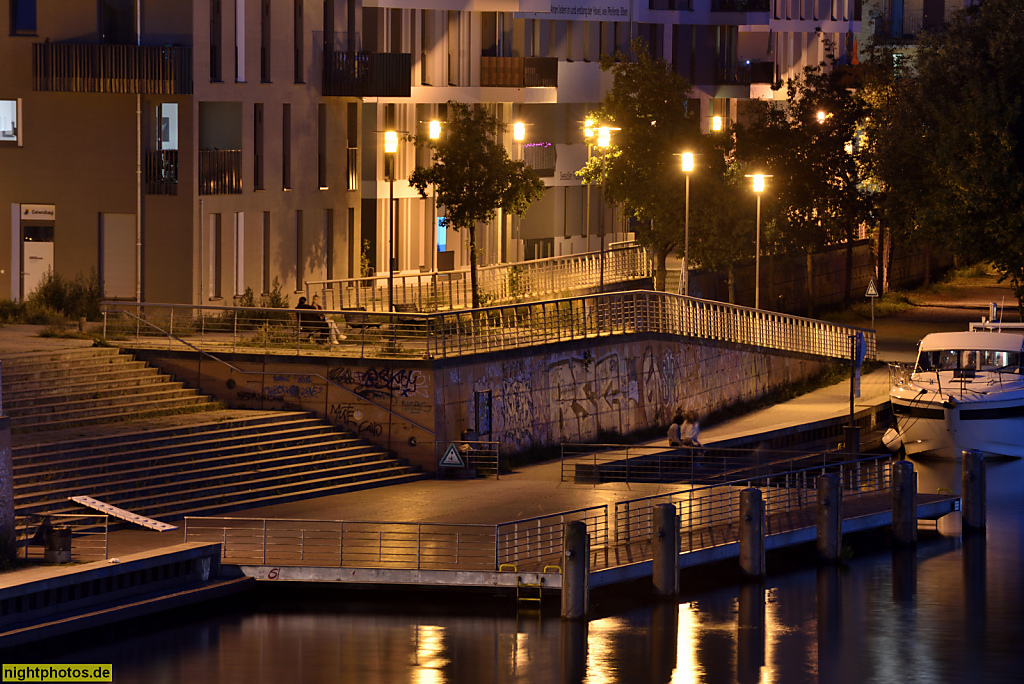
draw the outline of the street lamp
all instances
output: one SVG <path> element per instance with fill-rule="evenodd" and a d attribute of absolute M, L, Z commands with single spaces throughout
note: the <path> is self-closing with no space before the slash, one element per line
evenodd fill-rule
<path fill-rule="evenodd" d="M 759 273 L 760 251 L 760 209 L 761 195 L 765 187 L 765 180 L 766 176 L 762 174 L 756 174 L 752 176 L 753 182 L 753 189 L 756 194 L 757 199 L 756 222 L 756 241 L 755 264 L 755 309 L 759 309 L 759 296 L 760 282 Z"/>
<path fill-rule="evenodd" d="M 384 133 L 384 151 L 387 156 L 386 158 L 389 163 L 389 217 L 390 221 L 389 238 L 389 267 L 388 276 L 389 310 L 394 312 L 394 278 L 395 262 L 394 247 L 395 231 L 394 208 L 394 196 L 395 156 L 398 144 L 398 136 L 396 131 L 389 130 Z"/>
<path fill-rule="evenodd" d="M 720 116 L 712 116 L 711 129 L 714 132 L 720 132 L 723 127 L 723 118 Z"/>
<path fill-rule="evenodd" d="M 682 155 L 681 167 L 685 175 L 685 195 L 684 252 L 683 267 L 681 276 L 682 292 L 683 296 L 688 296 L 688 276 L 689 262 L 688 258 L 689 232 L 688 226 L 689 222 L 689 195 L 690 175 L 694 168 L 694 157 L 692 153 L 685 151 Z"/>
<path fill-rule="evenodd" d="M 602 151 L 602 171 L 601 194 L 601 207 L 599 215 L 600 251 L 600 291 L 604 293 L 605 251 L 605 230 L 604 225 L 605 203 L 605 186 L 607 149 L 610 145 L 611 129 L 608 127 L 600 127 L 598 130 L 598 140 L 597 145 Z"/>
<path fill-rule="evenodd" d="M 436 273 L 437 269 L 438 235 L 437 234 L 437 207 L 436 186 L 432 185 L 432 217 L 431 226 L 428 232 L 428 246 L 431 256 L 431 271 Z M 428 133 L 430 140 L 438 141 L 441 136 L 441 122 L 435 119 L 429 121 Z"/>
<path fill-rule="evenodd" d="M 596 133 L 596 122 L 591 117 L 584 120 L 584 135 L 587 146 L 588 158 L 588 167 L 590 161 L 593 143 L 593 139 Z M 591 183 L 588 179 L 587 186 L 586 209 L 586 249 L 589 253 L 591 235 L 590 231 L 591 223 Z"/>

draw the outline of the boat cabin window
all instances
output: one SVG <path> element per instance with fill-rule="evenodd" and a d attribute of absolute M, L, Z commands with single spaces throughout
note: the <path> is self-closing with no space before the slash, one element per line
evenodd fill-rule
<path fill-rule="evenodd" d="M 917 366 L 917 371 L 997 371 L 1017 373 L 1022 373 L 1021 366 L 1022 356 L 1020 352 L 997 351 L 953 350 L 935 350 L 933 351 L 922 351 L 919 355 Z"/>

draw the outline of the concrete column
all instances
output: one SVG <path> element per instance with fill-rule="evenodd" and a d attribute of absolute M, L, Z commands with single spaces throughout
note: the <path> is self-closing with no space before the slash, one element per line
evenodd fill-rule
<path fill-rule="evenodd" d="M 585 617 L 588 611 L 589 595 L 588 589 L 589 579 L 589 540 L 584 521 L 572 521 L 565 524 L 563 536 L 563 567 L 561 605 L 561 615 L 563 619 L 580 619 Z"/>
<path fill-rule="evenodd" d="M 741 570 L 746 576 L 760 577 L 765 575 L 765 508 L 760 490 L 753 488 L 747 488 L 740 493 L 739 550 L 739 557 Z"/>
<path fill-rule="evenodd" d="M 679 585 L 678 557 L 679 553 L 679 532 L 675 508 L 672 504 L 657 504 L 654 510 L 651 544 L 653 549 L 653 566 L 652 577 L 655 593 L 660 596 L 669 597 L 678 595 Z"/>
<path fill-rule="evenodd" d="M 964 531 L 976 531 L 986 528 L 986 509 L 985 505 L 986 487 L 985 463 L 981 452 L 974 450 L 964 450 L 962 456 L 962 523 Z"/>
<path fill-rule="evenodd" d="M 827 474 L 817 477 L 817 549 L 820 560 L 835 561 L 839 559 L 842 543 L 842 490 L 839 477 L 834 474 Z"/>
<path fill-rule="evenodd" d="M 912 463 L 908 461 L 894 461 L 892 465 L 891 485 L 892 507 L 892 531 L 895 542 L 899 544 L 916 544 L 917 538 L 916 493 L 916 474 Z"/>

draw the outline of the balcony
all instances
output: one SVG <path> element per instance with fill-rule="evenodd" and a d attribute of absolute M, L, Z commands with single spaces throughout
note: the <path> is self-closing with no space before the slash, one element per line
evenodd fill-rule
<path fill-rule="evenodd" d="M 34 43 L 33 48 L 34 91 L 133 94 L 189 94 L 193 93 L 192 70 L 192 50 L 188 47 L 53 43 Z"/>
<path fill-rule="evenodd" d="M 711 12 L 770 12 L 771 0 L 712 0 L 711 7 Z"/>
<path fill-rule="evenodd" d="M 558 87 L 558 58 L 528 57 L 502 57 L 482 56 L 481 61 L 481 87 Z"/>
<path fill-rule="evenodd" d="M 242 150 L 199 150 L 199 178 L 198 195 L 242 194 Z"/>
<path fill-rule="evenodd" d="M 546 142 L 538 143 L 525 143 L 523 146 L 523 160 L 527 165 L 535 170 L 540 177 L 553 177 L 555 174 L 556 163 L 557 157 L 555 144 Z"/>
<path fill-rule="evenodd" d="M 774 82 L 775 62 L 750 61 L 731 64 L 732 65 L 719 64 L 716 69 L 716 85 L 735 85 L 770 84 Z"/>
<path fill-rule="evenodd" d="M 146 195 L 169 195 L 176 196 L 178 192 L 178 150 L 163 150 L 154 152 L 147 152 L 144 159 Z"/>
<path fill-rule="evenodd" d="M 323 96 L 376 97 L 409 97 L 411 93 L 411 53 L 387 53 L 341 52 L 324 52 L 323 87 Z"/>

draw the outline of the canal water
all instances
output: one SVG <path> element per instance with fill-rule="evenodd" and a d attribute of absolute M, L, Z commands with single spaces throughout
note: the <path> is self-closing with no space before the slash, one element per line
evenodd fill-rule
<path fill-rule="evenodd" d="M 257 599 L 245 605 L 225 605 L 162 628 L 159 616 L 130 635 L 119 631 L 111 641 L 75 650 L 73 638 L 51 652 L 48 662 L 113 664 L 114 682 L 205 684 L 232 682 L 290 684 L 349 681 L 353 684 L 479 682 L 645 683 L 650 682 L 882 682 L 1024 682 L 1024 461 L 988 462 L 988 525 L 986 533 L 961 538 L 958 516 L 947 516 L 934 531 L 922 531 L 918 547 L 903 553 L 876 546 L 856 553 L 837 568 L 800 567 L 770 574 L 762 584 L 686 587 L 677 605 L 635 601 L 583 624 L 563 623 L 556 615 L 514 614 L 508 603 L 480 607 L 472 596 L 455 596 L 449 603 L 404 596 L 404 602 L 363 603 L 306 595 L 303 600 Z M 920 492 L 961 488 L 958 462 L 917 462 Z"/>

